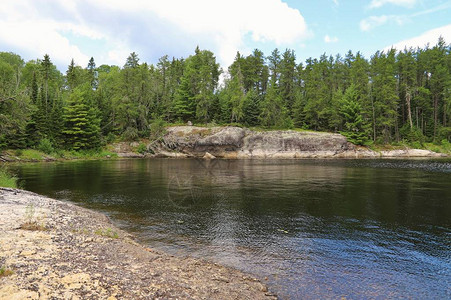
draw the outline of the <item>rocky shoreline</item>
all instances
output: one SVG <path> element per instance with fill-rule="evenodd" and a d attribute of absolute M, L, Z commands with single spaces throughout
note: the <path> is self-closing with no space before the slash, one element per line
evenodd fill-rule
<path fill-rule="evenodd" d="M 171 157 L 175 158 L 194 157 L 236 159 L 286 159 L 309 158 L 374 158 L 413 157 L 446 157 L 446 155 L 427 150 L 415 149 L 407 149 L 376 152 L 364 147 L 360 147 L 348 142 L 343 135 L 331 133 L 307 131 L 282 130 L 276 131 L 253 131 L 249 129 L 231 126 L 227 127 L 214 127 L 176 126 L 167 128 L 166 134 L 156 143 L 154 142 L 148 145 L 148 151 L 157 157 Z"/>
<path fill-rule="evenodd" d="M 449 157 L 449 155 L 428 150 L 407 148 L 394 150 L 374 151 L 366 147 L 357 146 L 347 141 L 346 137 L 339 134 L 323 132 L 287 130 L 257 131 L 233 126 L 221 127 L 174 126 L 167 127 L 164 135 L 151 141 L 141 142 L 118 142 L 107 146 L 108 150 L 119 158 L 201 158 L 212 159 L 216 158 L 231 159 L 291 159 L 324 158 L 352 159 L 365 158 L 430 158 Z M 42 161 L 73 160 L 70 158 L 64 158 L 58 159 L 47 155 L 40 160 L 25 160 L 5 152 L 0 154 L 0 162 L 29 162 Z M 146 149 L 145 153 L 137 153 L 137 147 L 144 143 Z M 93 159 L 111 159 L 110 154 L 103 157 L 98 157 Z"/>
<path fill-rule="evenodd" d="M 0 299 L 166 299 L 277 299 L 268 290 L 266 286 L 254 278 L 239 271 L 209 262 L 187 257 L 176 257 L 147 248 L 135 242 L 131 235 L 117 228 L 102 214 L 68 203 L 52 199 L 26 191 L 15 189 L 0 188 Z"/>

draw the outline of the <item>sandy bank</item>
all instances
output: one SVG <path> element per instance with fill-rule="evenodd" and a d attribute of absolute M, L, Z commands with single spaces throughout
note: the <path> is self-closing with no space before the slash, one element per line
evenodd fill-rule
<path fill-rule="evenodd" d="M 5 272 L 0 277 L 0 299 L 157 299 L 276 299 L 259 281 L 236 270 L 212 263 L 190 258 L 176 257 L 144 247 L 133 241 L 132 236 L 113 226 L 107 217 L 97 212 L 21 190 L 0 188 L 0 266 Z"/>

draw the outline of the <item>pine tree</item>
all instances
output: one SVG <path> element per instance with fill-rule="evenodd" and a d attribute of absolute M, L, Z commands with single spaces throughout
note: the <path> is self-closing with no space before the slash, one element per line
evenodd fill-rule
<path fill-rule="evenodd" d="M 358 145 L 363 145 L 367 141 L 367 137 L 363 129 L 363 119 L 361 113 L 361 106 L 358 100 L 358 91 L 353 83 L 345 92 L 342 99 L 342 102 L 340 111 L 344 118 L 345 122 L 345 130 L 340 133 L 347 137 L 348 141 Z"/>
<path fill-rule="evenodd" d="M 100 143 L 100 119 L 96 116 L 96 112 L 94 108 L 88 106 L 84 97 L 86 92 L 83 91 L 82 88 L 76 88 L 71 94 L 68 100 L 68 104 L 64 109 L 64 122 L 65 124 L 63 132 L 66 137 L 66 144 L 69 148 L 74 150 L 89 149 L 98 147 Z"/>
<path fill-rule="evenodd" d="M 93 57 L 91 57 L 88 63 L 87 67 L 89 78 L 90 83 L 93 90 L 96 90 L 98 85 L 97 73 L 96 69 L 96 65 Z"/>
<path fill-rule="evenodd" d="M 243 119 L 244 113 L 244 101 L 246 96 L 244 86 L 243 80 L 243 76 L 241 70 L 241 64 L 242 60 L 238 51 L 233 67 L 229 70 L 232 78 L 228 82 L 227 87 L 229 90 L 231 114 L 230 122 L 239 122 Z"/>
<path fill-rule="evenodd" d="M 375 121 L 376 133 L 382 135 L 383 140 L 380 142 L 388 143 L 390 142 L 395 131 L 397 123 L 397 104 L 399 99 L 396 88 L 397 84 L 395 76 L 395 53 L 393 49 L 387 53 L 389 54 L 378 52 L 373 56 L 371 61 L 372 75 L 372 96 L 374 100 Z"/>
<path fill-rule="evenodd" d="M 282 98 L 279 93 L 277 85 L 275 82 L 275 77 L 272 77 L 271 82 L 267 90 L 266 95 L 264 99 L 261 103 L 261 114 L 260 116 L 261 124 L 266 127 L 289 128 L 292 126 L 292 122 L 288 115 L 288 111 Z"/>

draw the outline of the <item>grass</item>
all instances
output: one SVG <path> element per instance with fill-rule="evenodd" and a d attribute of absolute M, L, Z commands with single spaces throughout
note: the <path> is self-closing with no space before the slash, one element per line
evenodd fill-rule
<path fill-rule="evenodd" d="M 451 155 L 451 143 L 442 141 L 442 143 L 438 145 L 439 144 L 431 143 L 425 143 L 424 146 L 425 149 L 436 152 Z"/>
<path fill-rule="evenodd" d="M 37 161 L 44 160 L 47 156 L 48 158 L 48 155 L 38 150 L 30 149 L 24 149 L 19 157 L 20 159 L 27 160 L 39 160 Z"/>
<path fill-rule="evenodd" d="M 438 153 L 443 153 L 451 156 L 451 143 L 445 140 L 440 143 L 422 143 L 416 142 L 412 143 L 402 142 L 390 144 L 373 144 L 369 145 L 370 149 L 377 152 L 384 151 L 396 150 L 415 149 L 420 149 L 429 150 Z"/>
<path fill-rule="evenodd" d="M 118 157 L 116 153 L 104 149 L 96 150 L 84 150 L 78 151 L 60 150 L 56 150 L 49 154 L 43 152 L 35 149 L 20 149 L 18 150 L 7 150 L 3 152 L 7 155 L 18 158 L 17 162 L 24 161 L 36 161 L 59 160 L 87 160 L 94 159 L 113 158 Z"/>
<path fill-rule="evenodd" d="M 32 231 L 46 231 L 47 229 L 44 224 L 39 224 L 35 221 L 28 221 L 22 224 L 21 223 L 20 229 Z"/>
<path fill-rule="evenodd" d="M 119 237 L 118 233 L 110 228 L 105 228 L 107 229 L 99 229 L 95 231 L 95 234 L 100 236 L 107 237 L 115 239 L 118 239 Z"/>
<path fill-rule="evenodd" d="M 6 168 L 7 167 L 1 166 L 0 167 L 0 187 L 15 188 L 19 187 L 18 186 L 17 182 L 18 178 L 10 174 Z"/>
<path fill-rule="evenodd" d="M 3 266 L 1 267 L 0 268 L 0 278 L 3 277 L 9 276 L 13 274 L 14 274 L 13 270 L 7 268 Z"/>
<path fill-rule="evenodd" d="M 46 227 L 43 223 L 39 224 L 35 219 L 35 209 L 33 204 L 29 204 L 26 208 L 25 216 L 27 220 L 26 222 L 20 225 L 20 229 L 32 231 L 44 231 L 48 229 Z"/>

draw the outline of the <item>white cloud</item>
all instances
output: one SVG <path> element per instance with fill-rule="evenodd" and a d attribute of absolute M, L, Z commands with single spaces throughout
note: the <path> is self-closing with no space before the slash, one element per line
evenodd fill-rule
<path fill-rule="evenodd" d="M 327 34 L 324 38 L 324 42 L 329 43 L 334 43 L 338 42 L 338 38 L 336 37 L 331 37 L 328 35 Z"/>
<path fill-rule="evenodd" d="M 332 0 L 337 7 L 339 5 L 339 1 L 337 0 Z"/>
<path fill-rule="evenodd" d="M 416 48 L 418 47 L 423 48 L 428 44 L 431 46 L 435 46 L 440 36 L 442 36 L 447 44 L 451 44 L 451 24 L 445 26 L 433 29 L 426 32 L 416 37 L 409 39 L 401 41 L 391 46 L 387 46 L 384 50 L 386 51 L 394 48 L 398 50 L 402 50 L 406 48 Z"/>
<path fill-rule="evenodd" d="M 0 47 L 9 46 L 22 55 L 19 50 L 30 53 L 36 57 L 40 57 L 47 52 L 53 60 L 67 66 L 72 57 L 80 64 L 87 63 L 87 58 L 94 56 L 99 64 L 98 57 L 104 59 L 103 63 L 123 65 L 127 53 L 134 51 L 143 56 L 150 55 L 179 54 L 182 49 L 191 48 L 190 52 L 179 55 L 189 56 L 197 43 L 202 48 L 208 48 L 217 54 L 220 62 L 224 65 L 231 63 L 237 50 L 247 50 L 246 38 L 261 42 L 269 42 L 281 47 L 289 47 L 303 41 L 309 34 L 305 20 L 299 11 L 290 7 L 281 0 L 190 0 L 128 0 L 102 0 L 92 1 L 76 0 L 70 1 L 46 0 L 3 0 L 0 15 Z M 72 39 L 73 36 L 81 37 L 86 41 L 102 41 L 108 49 L 96 49 L 97 53 L 84 53 L 81 49 L 93 48 Z"/>
<path fill-rule="evenodd" d="M 39 22 L 22 20 L 18 21 L 9 21 L 4 19 L 0 21 L 0 28 L 8 28 L 8 30 L 0 30 L 0 39 L 1 43 L 17 49 L 22 49 L 27 52 L 32 52 L 33 58 L 42 58 L 44 54 L 49 54 L 52 60 L 59 65 L 67 65 L 71 58 L 74 58 L 76 62 L 85 64 L 90 58 L 85 54 L 75 45 L 70 43 L 69 40 L 59 33 L 57 27 L 62 28 L 53 22 L 43 21 Z"/>
<path fill-rule="evenodd" d="M 271 41 L 278 45 L 291 44 L 300 39 L 304 38 L 308 35 L 307 26 L 303 17 L 298 10 L 291 8 L 285 3 L 280 0 L 252 0 L 244 1 L 238 0 L 218 1 L 206 0 L 179 1 L 175 0 L 157 1 L 137 1 L 135 6 L 120 0 L 101 0 L 105 4 L 109 4 L 118 9 L 133 12 L 144 10 L 155 13 L 161 18 L 168 21 L 189 34 L 199 35 L 201 39 L 205 36 L 213 37 L 215 43 L 218 48 L 219 58 L 224 62 L 232 62 L 237 50 L 245 46 L 243 38 L 248 33 L 254 41 L 263 42 Z"/>
<path fill-rule="evenodd" d="M 406 7 L 410 8 L 414 6 L 417 2 L 417 0 L 372 0 L 369 6 L 369 8 L 378 8 L 384 6 L 385 4 L 389 4 Z"/>
<path fill-rule="evenodd" d="M 399 24 L 397 25 L 402 25 L 409 19 L 405 16 L 387 15 L 382 15 L 380 16 L 371 16 L 365 19 L 360 22 L 360 27 L 361 31 L 369 31 L 375 28 L 383 25 L 387 23 L 392 22 Z"/>

